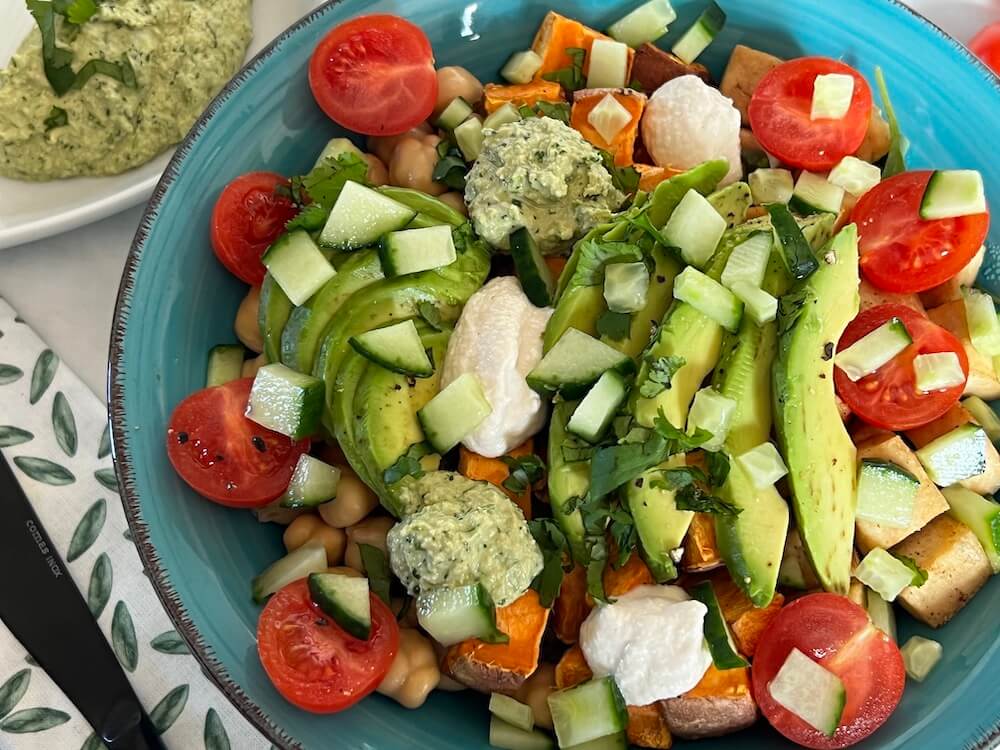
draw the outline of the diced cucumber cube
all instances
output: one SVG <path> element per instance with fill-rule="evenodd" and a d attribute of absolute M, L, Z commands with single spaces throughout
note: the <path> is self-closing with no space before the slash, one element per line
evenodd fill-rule
<path fill-rule="evenodd" d="M 562 749 L 563 750 L 630 750 L 630 743 L 628 739 L 627 732 L 619 732 L 608 735 Z"/>
<path fill-rule="evenodd" d="M 845 156 L 830 172 L 827 179 L 832 184 L 840 187 L 853 196 L 859 198 L 881 182 L 881 170 L 875 165 L 864 161 L 853 156 Z"/>
<path fill-rule="evenodd" d="M 978 397 L 974 396 L 969 396 L 962 401 L 962 405 L 973 417 L 986 432 L 988 436 L 995 446 L 1000 444 L 1000 418 L 997 414 L 988 404 Z"/>
<path fill-rule="evenodd" d="M 242 345 L 220 345 L 212 348 L 209 353 L 206 371 L 206 387 L 212 387 L 224 384 L 241 378 L 245 350 Z"/>
<path fill-rule="evenodd" d="M 765 442 L 736 457 L 736 461 L 749 477 L 756 489 L 765 489 L 772 486 L 779 480 L 788 474 L 788 470 L 779 451 L 773 443 Z"/>
<path fill-rule="evenodd" d="M 792 173 L 788 169 L 776 168 L 759 168 L 750 174 L 748 179 L 754 202 L 759 205 L 765 205 L 773 203 L 787 204 L 791 198 L 794 190 L 794 181 Z"/>
<path fill-rule="evenodd" d="M 318 156 L 313 168 L 323 165 L 328 160 L 334 161 L 340 156 L 344 154 L 351 154 L 360 158 L 363 157 L 363 152 L 352 142 L 346 138 L 338 137 L 330 140 Z"/>
<path fill-rule="evenodd" d="M 672 49 L 672 53 L 687 64 L 691 64 L 703 52 L 725 25 L 726 15 L 714 0 L 713 0 L 693 25 L 677 42 Z"/>
<path fill-rule="evenodd" d="M 977 170 L 941 170 L 933 173 L 927 185 L 921 204 L 920 213 L 922 219 L 929 220 L 949 218 L 985 213 L 987 209 L 982 175 Z"/>
<path fill-rule="evenodd" d="M 746 667 L 750 664 L 739 654 L 734 644 L 717 596 L 711 581 L 703 581 L 690 589 L 691 597 L 705 605 L 707 612 L 704 619 L 703 626 L 705 638 L 715 667 L 720 670 L 725 670 Z"/>
<path fill-rule="evenodd" d="M 429 358 L 413 320 L 407 320 L 351 337 L 348 343 L 360 354 L 380 366 L 395 372 L 422 378 L 430 377 L 434 371 L 434 367 Z"/>
<path fill-rule="evenodd" d="M 478 378 L 473 373 L 463 373 L 435 396 L 421 409 L 417 412 L 418 419 L 428 440 L 438 453 L 445 454 L 453 448 L 467 435 L 478 427 L 492 412 L 492 407 L 486 397 Z"/>
<path fill-rule="evenodd" d="M 914 476 L 894 463 L 878 459 L 863 459 L 859 471 L 856 515 L 860 519 L 891 527 L 904 528 L 909 526 L 912 518 L 914 502 L 921 483 Z"/>
<path fill-rule="evenodd" d="M 726 221 L 702 195 L 694 190 L 689 190 L 678 204 L 663 230 L 664 237 L 671 245 L 680 249 L 683 259 L 688 263 L 699 268 L 704 267 L 712 257 L 726 229 Z"/>
<path fill-rule="evenodd" d="M 912 339 L 901 320 L 894 317 L 889 320 L 848 347 L 836 354 L 835 363 L 851 381 L 856 381 L 875 372 L 898 355 L 912 343 Z"/>
<path fill-rule="evenodd" d="M 917 355 L 913 363 L 916 379 L 916 389 L 924 394 L 965 385 L 967 378 L 956 352 L 943 352 Z"/>
<path fill-rule="evenodd" d="M 311 598 L 323 612 L 333 618 L 338 625 L 356 639 L 367 641 L 371 635 L 371 606 L 369 582 L 367 578 L 344 575 L 336 573 L 321 572 L 309 574 L 308 585 Z"/>
<path fill-rule="evenodd" d="M 777 315 L 778 299 L 756 286 L 745 282 L 738 282 L 732 286 L 732 290 L 736 297 L 743 303 L 744 311 L 756 325 L 761 326 L 774 321 Z"/>
<path fill-rule="evenodd" d="M 520 121 L 522 118 L 518 110 L 511 103 L 507 102 L 485 118 L 483 122 L 483 129 L 496 130 L 504 125 Z"/>
<path fill-rule="evenodd" d="M 476 160 L 482 151 L 484 142 L 483 121 L 476 115 L 470 117 L 455 128 L 453 132 L 456 141 L 466 161 L 472 162 Z"/>
<path fill-rule="evenodd" d="M 986 451 L 987 437 L 985 431 L 977 425 L 965 424 L 938 438 L 916 451 L 916 455 L 925 469 L 930 479 L 941 487 L 947 487 L 967 479 L 983 474 L 987 467 L 987 458 Z"/>
<path fill-rule="evenodd" d="M 325 571 L 328 566 L 326 550 L 322 543 L 312 540 L 278 560 L 253 579 L 251 587 L 253 601 L 259 604 L 264 602 L 268 597 L 290 583 L 305 577 L 313 573 Z"/>
<path fill-rule="evenodd" d="M 638 47 L 647 42 L 652 42 L 661 37 L 667 32 L 669 26 L 676 18 L 676 13 L 668 0 L 650 0 L 629 13 L 608 27 L 607 32 L 609 36 L 634 48 Z"/>
<path fill-rule="evenodd" d="M 386 233 L 402 229 L 415 217 L 417 212 L 372 189 L 353 181 L 347 181 L 332 210 L 329 218 L 320 236 L 320 244 L 326 247 L 347 250 L 372 245 Z"/>
<path fill-rule="evenodd" d="M 525 730 L 513 725 L 493 714 L 490 721 L 489 738 L 489 746 L 506 750 L 553 750 L 555 744 L 549 735 L 537 730 Z"/>
<path fill-rule="evenodd" d="M 452 131 L 473 114 L 473 108 L 461 97 L 456 97 L 446 107 L 438 118 L 436 124 L 443 129 Z"/>
<path fill-rule="evenodd" d="M 817 75 L 814 81 L 810 116 L 810 120 L 827 119 L 841 120 L 849 110 L 854 90 L 854 77 L 848 74 L 833 73 Z"/>
<path fill-rule="evenodd" d="M 743 305 L 735 295 L 716 281 L 692 266 L 688 266 L 674 279 L 674 298 L 689 304 L 704 315 L 718 323 L 731 332 L 737 332 L 743 313 Z"/>
<path fill-rule="evenodd" d="M 761 288 L 773 245 L 773 232 L 760 231 L 753 234 L 746 240 L 735 247 L 729 257 L 720 279 L 721 283 L 726 287 L 732 289 L 736 283 L 743 282 L 747 283 L 754 287 Z"/>
<path fill-rule="evenodd" d="M 570 747 L 626 730 L 628 715 L 624 700 L 612 677 L 603 677 L 585 682 L 574 687 L 552 693 L 547 697 L 555 732 L 560 748 Z"/>
<path fill-rule="evenodd" d="M 336 275 L 336 271 L 307 232 L 303 230 L 295 230 L 280 237 L 267 249 L 262 258 L 263 264 L 285 294 L 294 305 L 302 305 L 317 291 Z"/>
<path fill-rule="evenodd" d="M 897 639 L 896 620 L 892 604 L 884 599 L 876 592 L 866 587 L 865 592 L 866 596 L 865 600 L 866 608 L 873 625 L 890 637 L 895 643 Z"/>
<path fill-rule="evenodd" d="M 839 213 L 842 206 L 845 192 L 843 188 L 829 182 L 824 176 L 803 170 L 800 174 L 794 188 L 790 206 L 795 210 L 803 214 L 807 214 L 827 212 L 835 214 Z"/>
<path fill-rule="evenodd" d="M 712 387 L 707 387 L 700 390 L 695 394 L 688 416 L 687 430 L 692 436 L 699 429 L 709 433 L 713 436 L 699 447 L 705 450 L 712 451 L 720 451 L 728 435 L 737 404 L 734 400 L 722 395 Z"/>
<path fill-rule="evenodd" d="M 442 646 L 449 646 L 471 638 L 476 638 L 491 643 L 506 643 L 510 638 L 496 628 L 494 603 L 483 585 L 479 583 L 453 588 L 435 588 L 421 594 L 416 601 L 418 623 Z"/>
<path fill-rule="evenodd" d="M 1000 354 L 1000 324 L 992 297 L 987 293 L 975 288 L 963 287 L 962 292 L 964 303 L 968 330 L 972 342 L 977 351 L 987 357 L 994 357 Z"/>
<path fill-rule="evenodd" d="M 960 486 L 952 486 L 941 490 L 949 505 L 949 514 L 971 529 L 976 535 L 989 559 L 994 574 L 1000 573 L 1000 504 Z"/>
<path fill-rule="evenodd" d="M 605 268 L 604 297 L 611 311 L 621 313 L 628 313 L 640 311 L 646 307 L 650 278 L 649 270 L 643 262 L 634 263 L 613 263 Z"/>
<path fill-rule="evenodd" d="M 555 286 L 551 271 L 529 230 L 525 227 L 519 227 L 508 238 L 516 273 L 526 296 L 532 304 L 538 307 L 545 307 L 551 304 Z"/>
<path fill-rule="evenodd" d="M 846 690 L 840 678 L 796 648 L 793 648 L 775 677 L 768 685 L 768 690 L 775 701 L 817 730 L 829 737 L 834 735 L 839 725 L 846 702 Z"/>
<path fill-rule="evenodd" d="M 918 682 L 922 682 L 939 662 L 943 654 L 943 647 L 936 641 L 918 636 L 912 636 L 900 649 L 907 675 Z"/>
<path fill-rule="evenodd" d="M 592 109 L 587 118 L 589 124 L 593 127 L 609 146 L 614 139 L 632 120 L 632 115 L 610 92 Z"/>
<path fill-rule="evenodd" d="M 308 454 L 302 454 L 299 458 L 287 489 L 280 502 L 282 507 L 293 508 L 314 507 L 332 500 L 336 495 L 341 473 L 340 469 Z"/>
<path fill-rule="evenodd" d="M 509 696 L 498 693 L 491 693 L 489 707 L 490 713 L 516 727 L 528 732 L 534 728 L 534 717 L 531 707 Z"/>
<path fill-rule="evenodd" d="M 263 367 L 258 371 L 253 383 L 246 412 L 247 418 L 267 428 L 296 440 L 316 434 L 324 402 L 325 391 L 322 380 L 293 370 L 282 364 L 274 363 Z"/>
<path fill-rule="evenodd" d="M 627 376 L 635 371 L 635 361 L 629 356 L 574 328 L 568 328 L 526 378 L 529 387 L 542 394 L 549 395 L 560 393 L 566 398 L 575 398 L 583 395 L 606 371 L 612 370 Z"/>
<path fill-rule="evenodd" d="M 619 407 L 624 401 L 628 392 L 624 378 L 613 370 L 607 370 L 575 409 L 567 425 L 568 430 L 592 443 L 599 441 L 614 417 Z"/>
<path fill-rule="evenodd" d="M 857 579 L 876 592 L 888 602 L 892 602 L 906 588 L 913 584 L 914 574 L 913 570 L 884 549 L 878 547 L 871 549 L 855 569 L 853 574 Z"/>
<path fill-rule="evenodd" d="M 528 84 L 539 71 L 543 63 L 542 58 L 532 50 L 524 50 L 513 54 L 501 70 L 500 75 L 511 84 Z"/>
<path fill-rule="evenodd" d="M 787 206 L 780 203 L 771 203 L 766 206 L 771 219 L 774 233 L 778 241 L 786 266 L 793 278 L 799 280 L 807 278 L 819 268 L 819 264 L 801 228 Z"/>
<path fill-rule="evenodd" d="M 385 276 L 392 277 L 416 273 L 450 265 L 458 258 L 453 239 L 452 229 L 448 224 L 423 228 L 401 230 L 388 233 L 380 243 L 379 252 Z"/>
<path fill-rule="evenodd" d="M 629 49 L 627 45 L 618 41 L 597 38 L 593 41 L 589 55 L 589 66 L 587 82 L 587 88 L 621 88 L 625 86 L 629 55 Z"/>

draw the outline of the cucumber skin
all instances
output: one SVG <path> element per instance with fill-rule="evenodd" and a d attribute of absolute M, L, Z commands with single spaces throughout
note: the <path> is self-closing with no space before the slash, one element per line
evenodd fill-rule
<path fill-rule="evenodd" d="M 333 618 L 338 625 L 352 636 L 363 641 L 369 640 L 371 633 L 371 625 L 370 616 L 367 624 L 359 620 L 339 604 L 337 600 L 326 591 L 322 583 L 324 576 L 337 574 L 311 573 L 307 579 L 310 595 L 314 603 L 326 614 Z"/>
<path fill-rule="evenodd" d="M 524 226 L 510 234 L 509 242 L 516 272 L 525 294 L 534 306 L 545 307 L 551 304 L 555 285 L 549 269 L 529 232 Z"/>
<path fill-rule="evenodd" d="M 261 287 L 258 312 L 258 323 L 264 344 L 264 352 L 267 356 L 268 361 L 273 363 L 282 361 L 282 336 L 295 307 L 270 273 L 267 273 Z"/>
<path fill-rule="evenodd" d="M 705 636 L 708 643 L 714 666 L 720 670 L 725 670 L 745 667 L 749 666 L 749 662 L 733 650 L 724 618 L 711 581 L 705 581 L 690 589 L 691 596 L 705 605 L 708 611 L 705 618 Z"/>

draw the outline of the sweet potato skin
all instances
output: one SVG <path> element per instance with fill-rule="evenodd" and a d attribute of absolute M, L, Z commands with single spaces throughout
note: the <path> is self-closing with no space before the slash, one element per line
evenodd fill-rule
<path fill-rule="evenodd" d="M 659 702 L 659 706 L 671 733 L 675 736 L 686 739 L 695 739 L 720 736 L 747 728 L 757 720 L 757 707 L 750 688 L 749 668 L 740 668 L 720 671 L 712 665 L 697 686 L 682 696 Z"/>
<path fill-rule="evenodd" d="M 487 693 L 495 692 L 514 694 L 538 667 L 541 642 L 551 610 L 541 607 L 537 592 L 531 589 L 509 605 L 496 610 L 497 627 L 509 635 L 510 641 L 504 644 L 489 644 L 477 639 L 470 639 L 454 645 L 447 650 L 443 662 L 444 671 L 459 682 L 475 690 Z"/>
<path fill-rule="evenodd" d="M 666 82 L 685 75 L 695 75 L 708 83 L 712 81 L 707 67 L 698 63 L 687 64 L 675 55 L 663 50 L 651 43 L 645 43 L 636 49 L 630 81 L 641 86 L 642 91 L 650 95 Z"/>

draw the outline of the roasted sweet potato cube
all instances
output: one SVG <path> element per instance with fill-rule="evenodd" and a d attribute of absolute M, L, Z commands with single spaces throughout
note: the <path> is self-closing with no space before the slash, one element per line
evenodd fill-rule
<path fill-rule="evenodd" d="M 488 114 L 492 113 L 508 102 L 517 107 L 532 106 L 541 101 L 553 103 L 565 103 L 565 98 L 558 83 L 542 80 L 536 80 L 529 83 L 513 85 L 486 84 L 484 88 L 484 106 Z"/>
<path fill-rule="evenodd" d="M 640 86 L 645 93 L 651 94 L 668 81 L 686 75 L 695 75 L 709 83 L 711 79 L 709 72 L 706 67 L 698 63 L 687 64 L 675 55 L 665 51 L 650 43 L 645 43 L 636 50 L 630 82 L 634 82 Z"/>
<path fill-rule="evenodd" d="M 542 59 L 542 64 L 535 78 L 541 78 L 544 74 L 572 66 L 573 61 L 567 52 L 568 49 L 578 48 L 587 50 L 583 68 L 585 75 L 589 70 L 589 53 L 594 41 L 598 39 L 610 39 L 605 35 L 575 20 L 550 10 L 545 17 L 533 41 L 532 48 Z M 625 79 L 628 83 L 635 52 L 630 49 L 628 53 L 628 61 Z"/>
<path fill-rule="evenodd" d="M 580 626 L 590 612 L 593 606 L 587 592 L 585 567 L 576 565 L 571 572 L 565 575 L 559 594 L 554 603 L 552 612 L 554 630 L 557 637 L 564 643 L 571 644 L 576 643 L 579 637 Z"/>
<path fill-rule="evenodd" d="M 748 657 L 752 657 L 763 632 L 784 604 L 784 596 L 780 593 L 776 593 L 770 604 L 764 608 L 755 608 L 744 592 L 735 585 L 727 570 L 723 569 L 710 576 L 724 617 L 728 624 L 739 651 Z"/>
<path fill-rule="evenodd" d="M 594 676 L 586 661 L 580 645 L 573 645 L 565 652 L 555 668 L 555 684 L 558 689 L 569 688 L 588 680 Z"/>
<path fill-rule="evenodd" d="M 694 739 L 719 736 L 741 730 L 752 725 L 757 717 L 757 707 L 752 694 L 748 668 L 740 668 L 720 671 L 712 665 L 696 687 L 679 697 L 658 702 L 671 734 L 684 739 Z"/>
<path fill-rule="evenodd" d="M 646 96 L 631 89 L 585 89 L 575 93 L 571 116 L 571 126 L 583 135 L 585 139 L 596 147 L 611 153 L 617 166 L 627 166 L 633 163 L 635 146 L 640 122 L 647 100 Z M 590 113 L 609 95 L 631 115 L 631 119 L 610 141 L 606 140 L 589 121 Z"/>
<path fill-rule="evenodd" d="M 531 505 L 531 487 L 518 494 L 504 487 L 503 482 L 509 478 L 510 470 L 506 463 L 499 458 L 487 458 L 460 446 L 458 472 L 470 479 L 486 481 L 492 483 L 504 492 L 521 510 L 527 520 L 531 520 L 532 516 Z M 513 458 L 529 455 L 534 451 L 533 439 L 529 438 L 525 443 L 511 450 L 508 455 Z"/>
<path fill-rule="evenodd" d="M 684 556 L 682 560 L 682 567 L 687 571 L 694 572 L 711 570 L 723 566 L 723 561 L 716 541 L 714 516 L 704 513 L 695 513 L 688 530 L 684 546 Z"/>

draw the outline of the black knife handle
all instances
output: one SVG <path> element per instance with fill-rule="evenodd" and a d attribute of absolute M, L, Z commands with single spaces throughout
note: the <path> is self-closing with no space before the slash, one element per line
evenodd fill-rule
<path fill-rule="evenodd" d="M 13 634 L 81 712 L 110 750 L 163 750 L 164 746 L 127 679 L 110 646 L 5 459 L 0 453 L 0 500 L 5 518 L 0 527 L 0 569 L 6 572 L 0 579 L 0 616 Z"/>

